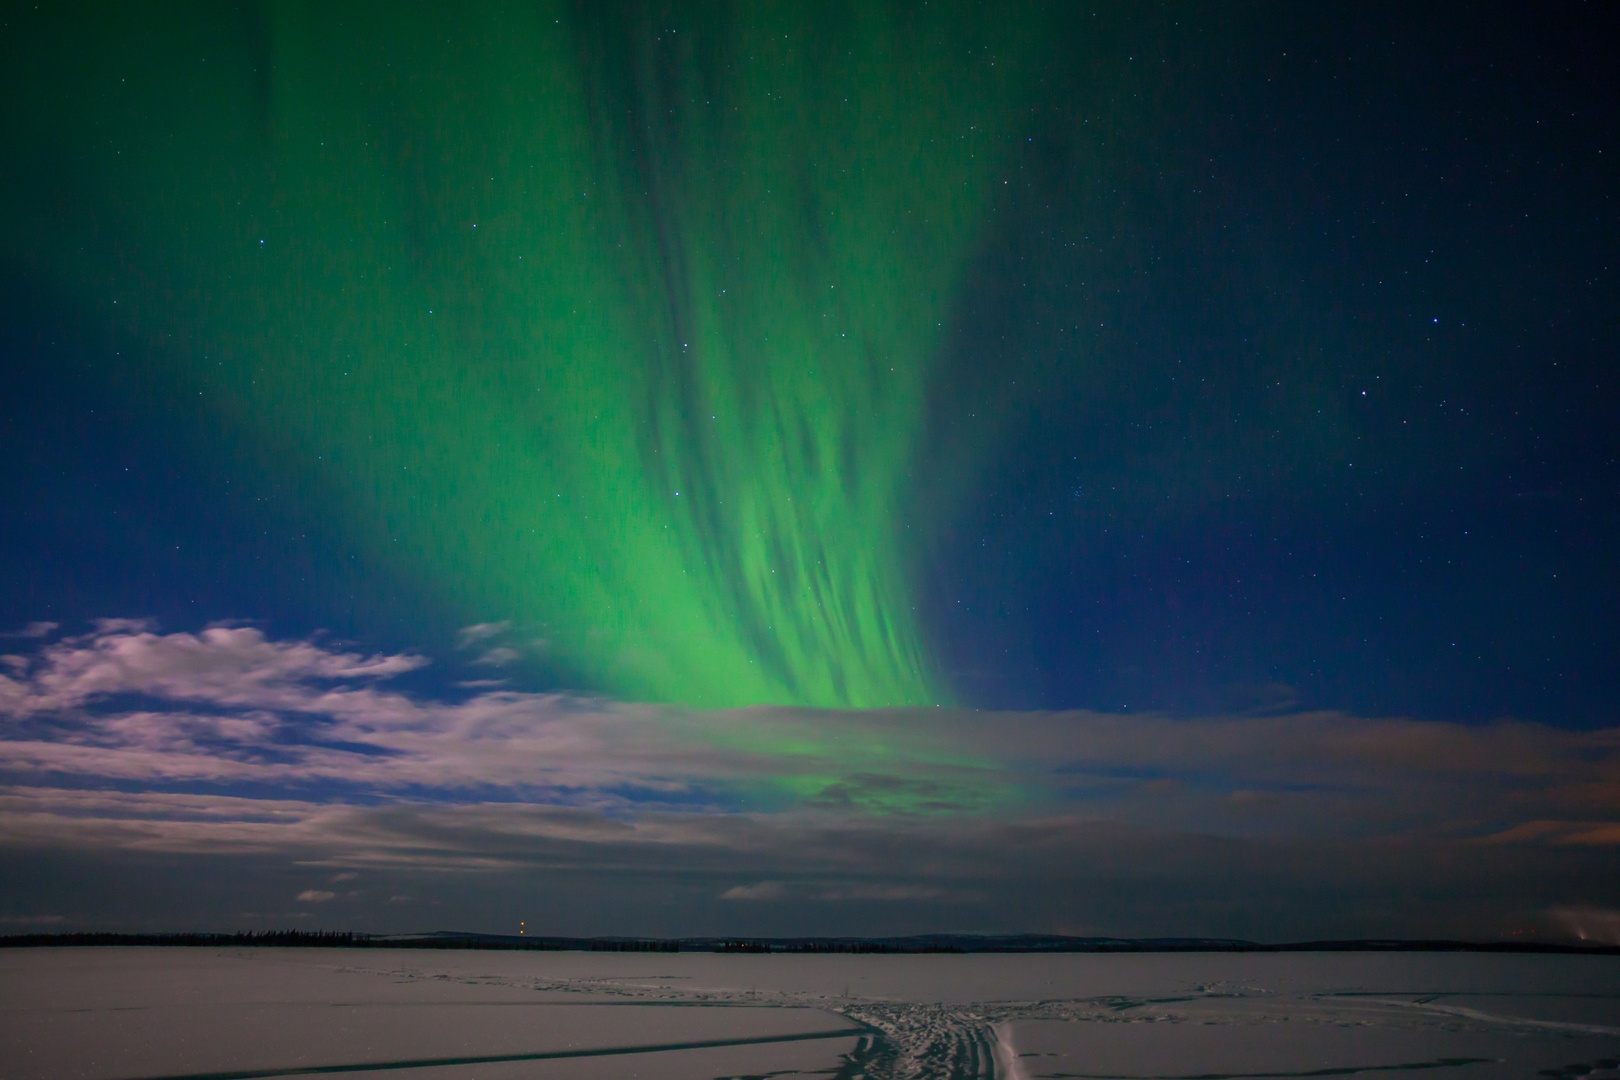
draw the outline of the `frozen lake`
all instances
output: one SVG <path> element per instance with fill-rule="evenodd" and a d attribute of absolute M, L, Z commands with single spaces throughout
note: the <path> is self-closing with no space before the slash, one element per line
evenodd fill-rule
<path fill-rule="evenodd" d="M 559 1078 L 890 1077 L 1214 1080 L 1365 1075 L 1371 1080 L 1620 1080 L 1620 957 L 1389 954 L 725 955 L 313 949 L 0 949 L 0 1077 L 4 1080 L 121 1080 L 351 1074 L 389 1080 Z"/>

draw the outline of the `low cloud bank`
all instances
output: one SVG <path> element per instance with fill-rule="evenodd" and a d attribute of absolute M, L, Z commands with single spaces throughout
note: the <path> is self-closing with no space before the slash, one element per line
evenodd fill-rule
<path fill-rule="evenodd" d="M 380 873 L 627 874 L 702 883 L 700 893 L 726 911 L 805 911 L 805 905 L 867 910 L 989 905 L 1012 889 L 1051 889 L 1039 929 L 1059 929 L 1063 895 L 1107 895 L 1100 881 L 1150 894 L 1195 921 L 1213 882 L 1248 864 L 1284 902 L 1317 904 L 1324 932 L 1374 883 L 1428 897 L 1406 915 L 1412 924 L 1521 922 L 1538 912 L 1550 932 L 1597 938 L 1613 932 L 1601 914 L 1620 906 L 1598 869 L 1620 852 L 1620 729 L 1580 732 L 1509 722 L 1475 726 L 1318 713 L 1196 720 L 1086 713 L 996 713 L 941 709 L 850 712 L 763 708 L 708 712 L 495 689 L 443 701 L 389 686 L 428 661 L 416 655 L 364 655 L 315 641 L 277 641 L 246 625 L 164 635 L 145 622 L 117 620 L 60 640 L 31 625 L 33 649 L 0 657 L 0 849 L 10 852 L 165 854 L 217 860 L 252 858 Z M 497 628 L 471 627 L 464 644 L 481 647 Z M 307 889 L 299 901 L 330 906 L 333 897 Z"/>

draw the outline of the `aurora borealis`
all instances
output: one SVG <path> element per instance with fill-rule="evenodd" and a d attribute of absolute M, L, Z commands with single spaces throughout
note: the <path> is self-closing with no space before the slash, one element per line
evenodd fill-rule
<path fill-rule="evenodd" d="M 353 903 L 376 925 L 418 926 L 430 900 L 496 926 L 552 893 L 575 929 L 938 927 L 1245 934 L 1480 933 L 1615 910 L 1614 700 L 1620 692 L 1620 428 L 1614 408 L 1620 231 L 1614 12 L 1572 3 L 1533 15 L 1507 5 L 942 3 L 170 2 L 111 7 L 43 1 L 0 13 L 0 785 L 0 918 L 98 922 L 91 897 L 129 892 L 131 925 L 191 904 L 149 860 L 184 859 L 217 888 L 197 919 L 293 917 L 242 890 L 346 895 L 308 870 L 385 878 Z M 1276 902 L 1255 903 L 1243 875 L 1274 879 Z"/>
<path fill-rule="evenodd" d="M 124 336 L 162 343 L 164 392 L 215 398 L 278 457 L 326 462 L 308 504 L 334 506 L 369 557 L 418 582 L 463 622 L 494 617 L 545 627 L 561 663 L 596 690 L 704 706 L 767 703 L 856 707 L 932 703 L 945 695 L 914 623 L 903 520 L 931 362 L 1008 143 L 1020 66 L 1041 22 L 855 5 L 769 6 L 744 14 L 525 6 L 464 12 L 268 5 L 257 24 L 218 14 L 156 44 L 136 70 L 138 105 L 100 125 L 107 140 L 66 151 L 118 159 L 96 177 L 97 216 L 74 223 L 85 258 L 61 266 L 58 235 L 18 238 Z M 87 55 L 82 96 L 97 103 L 127 84 L 126 69 Z M 112 26 L 101 41 L 110 49 L 141 29 Z"/>

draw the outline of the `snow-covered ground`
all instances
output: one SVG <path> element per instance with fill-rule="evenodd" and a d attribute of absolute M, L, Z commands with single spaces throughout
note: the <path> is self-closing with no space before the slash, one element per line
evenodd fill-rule
<path fill-rule="evenodd" d="M 692 1078 L 790 1076 L 836 1078 L 1225 1080 L 1366 1075 L 1371 1080 L 1620 1080 L 1620 957 L 1381 954 L 930 955 L 911 956 L 540 953 L 168 948 L 0 950 L 0 1080 L 265 1077 L 292 1073 L 377 1075 L 380 1079 L 622 1077 Z"/>

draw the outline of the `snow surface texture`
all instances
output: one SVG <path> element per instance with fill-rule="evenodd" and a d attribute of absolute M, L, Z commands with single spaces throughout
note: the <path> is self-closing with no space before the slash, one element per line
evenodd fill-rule
<path fill-rule="evenodd" d="M 1126 1080 L 1233 1080 L 1365 1076 L 1370 1080 L 1620 1080 L 1620 958 L 1446 954 L 842 956 L 173 949 L 0 949 L 0 1078 L 235 1080 L 283 1075 L 375 1075 L 383 1080 L 656 1077 L 673 1080 L 756 1077 Z"/>

